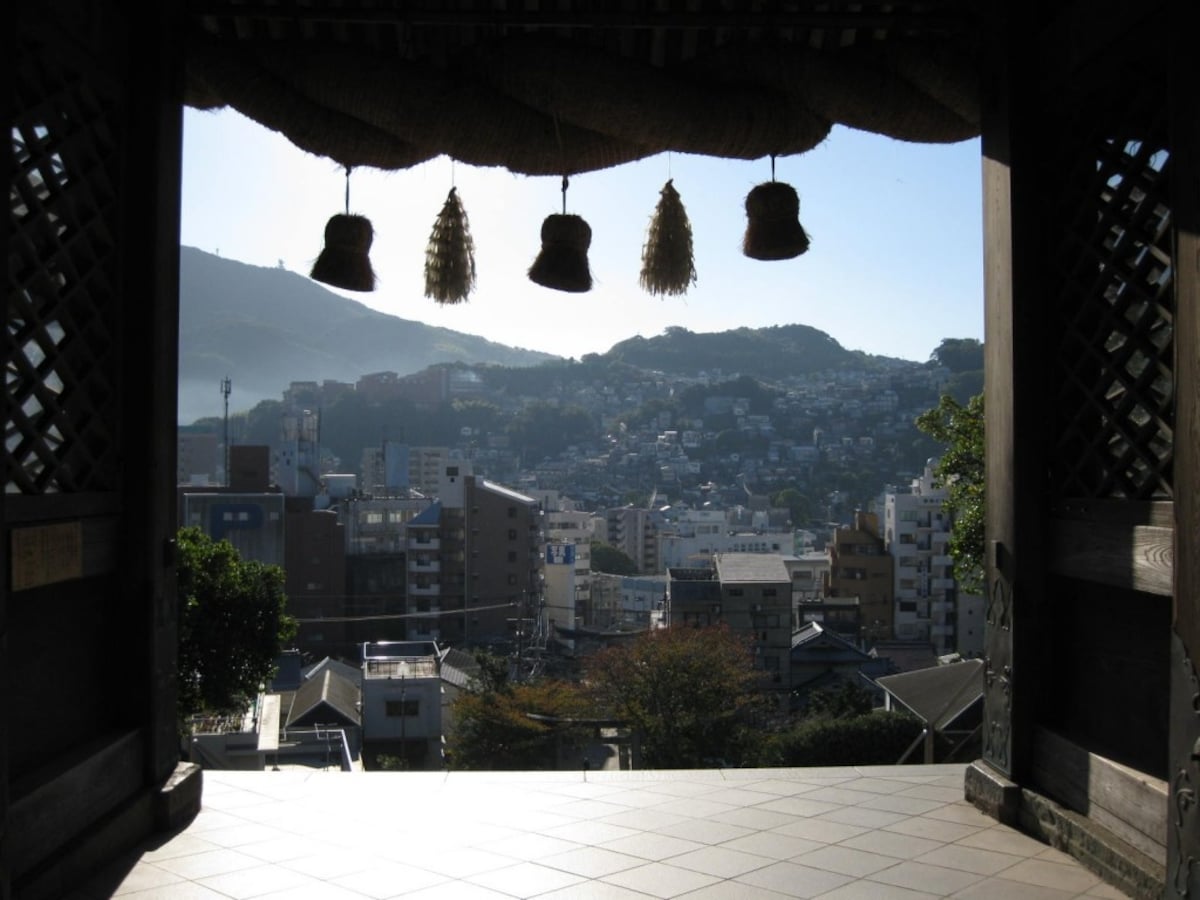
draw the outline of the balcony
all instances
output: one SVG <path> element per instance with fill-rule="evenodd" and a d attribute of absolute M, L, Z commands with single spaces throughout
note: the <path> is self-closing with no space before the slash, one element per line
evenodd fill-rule
<path fill-rule="evenodd" d="M 436 573 L 440 572 L 440 562 L 437 560 L 426 560 L 412 559 L 409 566 L 412 571 L 424 573 Z"/>
<path fill-rule="evenodd" d="M 441 544 L 439 538 L 418 538 L 410 537 L 407 542 L 407 547 L 410 552 L 424 551 L 435 551 L 439 549 Z"/>
<path fill-rule="evenodd" d="M 358 898 L 389 897 L 408 892 L 441 897 L 623 896 L 802 897 L 1122 897 L 1073 859 L 980 813 L 964 801 L 964 765 L 761 770 L 492 772 L 342 772 L 301 769 L 267 772 L 205 771 L 202 811 L 183 831 L 159 837 L 100 871 L 77 896 L 105 897 L 143 890 L 157 898 L 278 896 Z"/>
<path fill-rule="evenodd" d="M 439 584 L 434 584 L 422 586 L 411 582 L 408 586 L 408 597 L 426 597 L 439 596 L 441 592 L 441 588 Z"/>

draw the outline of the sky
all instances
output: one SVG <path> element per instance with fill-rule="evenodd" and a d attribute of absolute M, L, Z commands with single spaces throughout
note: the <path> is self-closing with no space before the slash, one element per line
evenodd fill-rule
<path fill-rule="evenodd" d="M 472 167 L 441 157 L 402 171 L 355 169 L 350 176 L 350 211 L 369 217 L 376 232 L 370 255 L 379 283 L 374 293 L 334 291 L 381 312 L 564 357 L 601 353 L 632 336 L 652 337 L 675 325 L 698 333 L 802 323 L 824 331 L 848 349 L 924 362 L 943 337 L 983 339 L 981 164 L 978 139 L 949 145 L 910 144 L 838 126 L 823 143 L 806 153 L 776 159 L 774 178 L 792 185 L 800 196 L 800 220 L 812 242 L 806 254 L 790 260 L 758 262 L 742 255 L 746 193 L 772 176 L 770 159 L 728 160 L 677 153 L 662 154 L 618 167 L 571 176 L 565 208 L 588 221 L 593 235 L 588 257 L 595 287 L 583 295 L 556 291 L 529 282 L 526 272 L 539 251 L 542 219 L 563 209 L 560 177 L 515 175 L 502 169 Z M 322 247 L 325 222 L 345 209 L 346 173 L 335 162 L 303 152 L 284 138 L 231 110 L 206 112 L 185 110 L 181 244 L 250 264 L 283 268 L 307 275 Z M 673 179 L 692 225 L 697 283 L 682 297 L 650 296 L 638 284 L 645 233 L 666 180 Z M 424 296 L 424 261 L 430 230 L 452 186 L 463 202 L 475 247 L 477 284 L 467 303 L 443 306 Z"/>

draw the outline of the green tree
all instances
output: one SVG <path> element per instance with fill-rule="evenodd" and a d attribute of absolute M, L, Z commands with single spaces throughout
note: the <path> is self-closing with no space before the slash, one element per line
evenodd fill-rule
<path fill-rule="evenodd" d="M 869 713 L 841 717 L 815 716 L 804 718 L 794 726 L 780 733 L 772 735 L 764 742 L 757 764 L 761 766 L 789 766 L 891 765 L 896 763 L 922 731 L 922 722 L 910 713 L 874 711 Z"/>
<path fill-rule="evenodd" d="M 978 339 L 958 338 L 944 338 L 931 354 L 931 362 L 945 367 L 955 373 L 983 370 L 984 366 L 984 347 Z"/>
<path fill-rule="evenodd" d="M 591 571 L 617 575 L 630 575 L 637 574 L 638 570 L 636 562 L 620 549 L 608 544 L 594 541 L 591 545 Z"/>
<path fill-rule="evenodd" d="M 551 679 L 542 679 L 531 682 L 512 682 L 494 672 L 485 681 L 479 681 L 455 700 L 447 745 L 449 764 L 452 768 L 472 770 L 544 770 L 557 768 L 560 746 L 582 741 L 584 730 L 569 724 L 572 719 L 587 716 L 587 704 L 573 684 Z"/>
<path fill-rule="evenodd" d="M 744 760 L 751 742 L 751 729 L 763 702 L 749 644 L 723 627 L 694 628 L 678 627 L 646 632 L 631 643 L 611 646 L 586 661 L 585 685 L 596 703 L 598 714 L 625 720 L 640 734 L 644 765 L 651 768 L 697 768 L 710 759 Z"/>
<path fill-rule="evenodd" d="M 780 491 L 772 497 L 772 506 L 788 509 L 790 521 L 794 527 L 799 527 L 805 524 L 812 516 L 812 504 L 808 496 L 794 487 L 787 487 Z"/>
<path fill-rule="evenodd" d="M 819 716 L 832 719 L 853 717 L 871 713 L 873 706 L 872 697 L 867 691 L 848 681 L 843 681 L 839 686 L 813 691 L 808 697 L 807 716 Z"/>
<path fill-rule="evenodd" d="M 284 574 L 280 567 L 243 559 L 228 540 L 214 541 L 197 528 L 184 528 L 177 534 L 177 567 L 179 614 L 179 710 L 181 718 L 204 710 L 222 712 L 236 710 L 257 693 L 259 684 L 271 678 L 279 654 L 296 632 L 296 621 L 285 613 Z"/>
<path fill-rule="evenodd" d="M 973 397 L 964 405 L 947 395 L 942 396 L 937 406 L 917 417 L 916 426 L 946 447 L 935 468 L 935 473 L 948 492 L 945 508 L 953 520 L 948 550 L 954 561 L 955 576 L 961 590 L 973 593 L 981 593 L 985 583 L 986 474 L 984 452 L 984 397 L 980 394 Z"/>

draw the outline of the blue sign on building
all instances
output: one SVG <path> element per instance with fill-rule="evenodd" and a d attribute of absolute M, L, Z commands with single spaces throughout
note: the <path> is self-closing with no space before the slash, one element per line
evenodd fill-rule
<path fill-rule="evenodd" d="M 575 561 L 575 545 L 571 543 L 565 544 L 547 544 L 546 561 L 547 565 L 573 565 Z"/>

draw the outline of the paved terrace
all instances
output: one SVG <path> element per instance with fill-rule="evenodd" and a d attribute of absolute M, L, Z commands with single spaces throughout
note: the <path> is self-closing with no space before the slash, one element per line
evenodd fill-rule
<path fill-rule="evenodd" d="M 945 897 L 997 900 L 1123 897 L 1067 856 L 978 813 L 963 800 L 963 765 L 619 772 L 453 773 L 204 772 L 203 811 L 181 832 L 152 842 L 116 864 L 70 898 L 287 898 L 291 900 L 362 900 L 366 898 L 662 898 L 800 898 L 892 900 Z"/>

